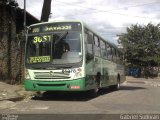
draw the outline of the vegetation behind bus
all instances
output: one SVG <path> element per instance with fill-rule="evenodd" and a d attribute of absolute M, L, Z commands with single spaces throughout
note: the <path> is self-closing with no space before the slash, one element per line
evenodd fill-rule
<path fill-rule="evenodd" d="M 147 25 L 141 25 L 135 24 L 137 25 L 131 25 L 131 26 L 127 28 L 127 33 L 123 34 L 120 34 L 119 37 L 121 43 L 124 47 L 125 52 L 125 56 L 127 63 L 127 67 L 130 69 L 128 70 L 135 69 L 137 70 L 140 69 L 140 73 L 133 76 L 151 77 L 157 76 L 160 72 L 157 68 L 157 70 L 154 70 L 155 67 L 159 67 L 160 65 L 160 29 L 160 24 L 154 25 L 150 23 Z"/>

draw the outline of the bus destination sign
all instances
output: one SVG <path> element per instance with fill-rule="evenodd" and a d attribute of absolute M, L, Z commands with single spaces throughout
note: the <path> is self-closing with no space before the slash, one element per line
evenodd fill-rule
<path fill-rule="evenodd" d="M 70 25 L 67 25 L 63 26 L 45 26 L 43 30 L 43 31 L 47 32 L 50 31 L 54 31 L 67 30 L 71 30 L 72 28 L 72 26 Z"/>
<path fill-rule="evenodd" d="M 53 23 L 43 24 L 32 26 L 29 28 L 29 33 L 34 33 L 47 32 L 62 31 L 79 31 L 83 28 L 81 28 L 81 23 L 77 22 L 69 22 L 63 23 L 59 22 L 61 23 Z"/>

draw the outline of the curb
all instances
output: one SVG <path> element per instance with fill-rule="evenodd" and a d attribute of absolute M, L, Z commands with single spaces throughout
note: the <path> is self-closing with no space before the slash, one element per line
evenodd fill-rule
<path fill-rule="evenodd" d="M 4 100 L 13 101 L 14 102 L 23 100 L 25 97 L 25 96 L 18 94 L 18 91 L 21 91 L 21 89 L 19 89 L 12 91 L 12 92 L 5 96 L 1 98 L 0 97 L 0 101 L 6 101 Z"/>
<path fill-rule="evenodd" d="M 125 81 L 128 83 L 136 83 L 140 84 L 138 83 L 142 84 L 146 84 L 146 82 L 144 81 L 142 81 L 130 80 Z"/>
<path fill-rule="evenodd" d="M 17 96 L 8 98 L 0 99 L 0 101 L 6 101 L 4 100 L 13 101 L 14 102 L 23 100 L 25 97 L 23 96 Z"/>
<path fill-rule="evenodd" d="M 32 93 L 33 94 L 26 92 L 28 91 L 26 91 L 22 89 L 18 89 L 20 90 L 16 90 L 11 93 L 10 94 L 5 96 L 1 98 L 0 97 L 0 101 L 5 101 L 6 100 L 16 102 L 17 101 L 21 101 L 27 98 L 29 97 L 27 96 L 31 96 L 34 94 Z"/>

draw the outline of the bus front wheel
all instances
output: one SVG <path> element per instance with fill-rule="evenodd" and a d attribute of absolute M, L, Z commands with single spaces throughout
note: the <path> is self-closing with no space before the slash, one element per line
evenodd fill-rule
<path fill-rule="evenodd" d="M 117 76 L 117 81 L 116 85 L 112 85 L 111 88 L 113 90 L 119 90 L 120 86 L 120 75 Z"/>
<path fill-rule="evenodd" d="M 96 76 L 95 84 L 95 88 L 91 90 L 90 91 L 90 97 L 92 97 L 93 98 L 98 96 L 98 94 L 100 87 L 100 83 L 101 73 L 99 71 Z"/>
<path fill-rule="evenodd" d="M 92 98 L 94 98 L 98 96 L 98 93 L 99 89 L 100 88 L 96 87 L 95 88 L 89 91 L 89 96 Z"/>

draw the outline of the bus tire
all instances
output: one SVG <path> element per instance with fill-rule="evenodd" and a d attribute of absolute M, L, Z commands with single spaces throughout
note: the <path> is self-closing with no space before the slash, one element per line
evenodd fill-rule
<path fill-rule="evenodd" d="M 110 88 L 113 90 L 119 90 L 120 88 L 120 75 L 118 73 L 117 77 L 117 81 L 116 85 L 112 85 Z"/>
<path fill-rule="evenodd" d="M 121 89 L 120 88 L 120 75 L 118 73 L 117 78 L 117 90 Z"/>
<path fill-rule="evenodd" d="M 90 90 L 90 97 L 93 98 L 97 97 L 98 95 L 99 90 L 100 86 L 100 81 L 101 73 L 99 71 L 96 76 L 95 87 L 94 89 Z"/>
<path fill-rule="evenodd" d="M 94 98 L 98 96 L 98 94 L 99 88 L 97 87 L 89 91 L 89 97 Z"/>

